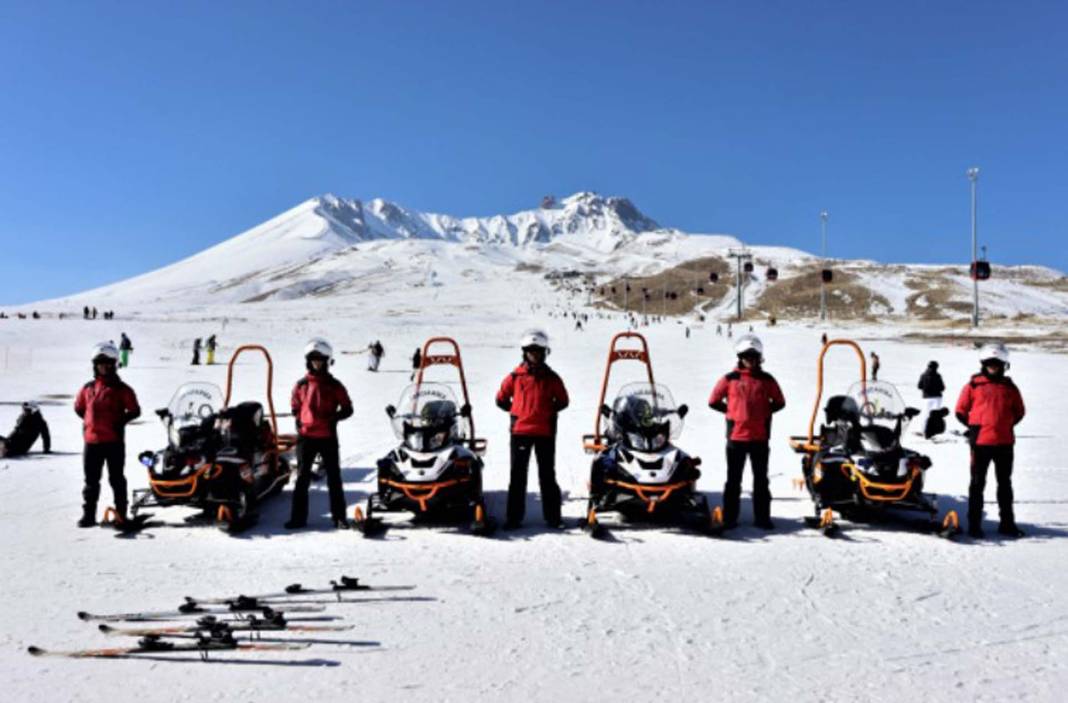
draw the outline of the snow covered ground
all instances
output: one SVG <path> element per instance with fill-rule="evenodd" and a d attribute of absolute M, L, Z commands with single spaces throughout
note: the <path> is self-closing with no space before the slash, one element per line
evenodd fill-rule
<path fill-rule="evenodd" d="M 789 405 L 774 421 L 771 474 L 777 530 L 769 535 L 750 527 L 748 495 L 743 498 L 743 527 L 724 540 L 635 526 L 616 530 L 617 543 L 596 542 L 575 528 L 558 534 L 543 530 L 536 495 L 530 494 L 526 529 L 485 539 L 445 530 L 393 528 L 382 541 L 329 530 L 325 485 L 313 487 L 311 529 L 286 533 L 290 489 L 265 508 L 260 525 L 238 538 L 210 529 L 152 529 L 130 540 L 103 529 L 77 530 L 81 490 L 80 426 L 71 409 L 72 396 L 88 378 L 90 345 L 126 332 L 135 344 L 132 366 L 121 375 L 138 393 L 146 415 L 129 429 L 127 475 L 132 488 L 147 485 L 135 453 L 164 445 L 164 431 L 153 414 L 184 380 L 224 382 L 225 367 L 189 367 L 191 339 L 218 333 L 224 361 L 239 342 L 263 342 L 276 359 L 275 403 L 284 410 L 290 387 L 302 372 L 301 345 L 310 335 L 326 335 L 340 352 L 334 372 L 349 387 L 358 412 L 341 426 L 343 469 L 350 510 L 373 486 L 373 463 L 395 443 L 383 410 L 407 386 L 410 352 L 428 336 L 448 333 L 461 343 L 478 427 L 489 442 L 486 477 L 491 512 L 502 516 L 507 479 L 507 417 L 492 405 L 498 383 L 519 359 L 514 340 L 530 323 L 544 324 L 554 340 L 550 362 L 564 378 L 574 399 L 560 423 L 558 480 L 566 494 L 565 515 L 574 522 L 583 514 L 589 459 L 581 450 L 581 434 L 591 431 L 608 340 L 622 322 L 594 319 L 584 332 L 545 314 L 556 300 L 547 288 L 522 290 L 458 283 L 446 288 L 400 289 L 380 296 L 208 307 L 182 314 L 152 309 L 114 321 L 4 320 L 0 327 L 0 432 L 11 428 L 21 400 L 38 399 L 52 428 L 54 455 L 0 461 L 0 576 L 6 609 L 0 642 L 0 676 L 6 701 L 227 700 L 785 700 L 1000 699 L 1059 700 L 1068 677 L 1068 575 L 1068 469 L 1057 402 L 1068 395 L 1068 360 L 1063 356 L 1014 348 L 1012 371 L 1030 411 L 1020 427 L 1015 480 L 1018 519 L 1031 536 L 1023 541 L 947 541 L 889 526 L 846 526 L 842 539 L 830 540 L 802 526 L 812 504 L 792 483 L 800 466 L 786 439 L 805 430 L 813 402 L 819 327 L 757 328 L 766 343 L 767 366 L 783 386 Z M 378 648 L 329 644 L 282 654 L 220 654 L 212 662 L 36 660 L 24 653 L 29 644 L 58 649 L 111 644 L 74 612 L 176 607 L 182 596 L 273 591 L 290 582 L 321 585 L 343 573 L 381 584 L 410 584 L 435 601 L 331 606 L 357 628 L 332 638 L 380 641 Z M 679 445 L 704 458 L 703 490 L 718 504 L 725 475 L 723 418 L 706 408 L 707 393 L 732 363 L 730 342 L 703 326 L 686 339 L 682 325 L 670 322 L 647 329 L 658 379 L 693 408 Z M 881 354 L 884 376 L 918 406 L 917 377 L 931 358 L 941 362 L 951 401 L 977 364 L 969 344 L 933 347 L 896 342 L 900 329 L 830 327 L 831 337 L 851 337 Z M 934 443 L 913 437 L 909 443 L 934 459 L 927 487 L 941 496 L 940 506 L 963 512 L 968 479 L 966 444 L 953 437 Z M 258 398 L 263 376 L 257 361 L 239 366 L 237 398 Z M 844 388 L 857 376 L 855 358 L 841 350 L 829 372 L 829 389 Z M 380 374 L 368 373 L 359 351 L 377 337 L 388 349 Z M 991 475 L 987 510 L 997 519 Z M 105 480 L 101 505 L 111 501 Z"/>

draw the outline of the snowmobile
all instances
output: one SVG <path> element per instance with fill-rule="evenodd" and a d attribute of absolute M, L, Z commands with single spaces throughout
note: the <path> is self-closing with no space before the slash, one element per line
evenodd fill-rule
<path fill-rule="evenodd" d="M 354 512 L 354 522 L 366 537 L 379 534 L 388 526 L 378 514 L 388 512 L 414 512 L 417 522 L 470 522 L 470 529 L 475 534 L 488 535 L 495 529 L 495 522 L 486 512 L 482 486 L 483 457 L 487 441 L 476 438 L 474 424 L 459 347 L 452 338 L 434 337 L 424 343 L 415 382 L 404 390 L 397 405 L 385 408 L 395 435 L 401 444 L 377 462 L 377 490 L 368 498 L 365 511 L 357 506 Z M 461 405 L 449 385 L 424 381 L 425 370 L 434 365 L 454 366 L 458 371 L 463 400 Z M 445 346 L 451 346 L 451 353 L 434 353 L 433 348 Z"/>
<path fill-rule="evenodd" d="M 807 435 L 790 437 L 791 447 L 802 456 L 803 482 L 814 504 L 815 515 L 805 520 L 810 526 L 822 528 L 828 536 L 837 534 L 834 512 L 851 521 L 870 521 L 890 516 L 894 511 L 917 511 L 928 515 L 923 526 L 949 538 L 960 530 L 956 511 L 949 510 L 941 522 L 937 521 L 938 510 L 936 497 L 923 493 L 925 473 L 933 464 L 928 457 L 900 445 L 909 423 L 921 411 L 906 406 L 896 388 L 886 381 L 868 381 L 865 357 L 859 345 L 849 340 L 829 340 L 819 354 L 817 393 Z M 830 397 L 824 409 L 825 420 L 817 434 L 815 426 L 823 391 L 824 357 L 832 346 L 848 346 L 855 350 L 860 360 L 860 379 L 843 394 Z"/>
<path fill-rule="evenodd" d="M 643 336 L 632 331 L 616 334 L 611 341 L 593 435 L 584 435 L 584 449 L 597 455 L 592 463 L 589 486 L 590 493 L 584 527 L 596 538 L 606 538 L 609 532 L 600 522 L 599 513 L 618 512 L 625 520 L 681 524 L 705 534 L 719 534 L 722 530 L 722 513 L 720 509 L 710 510 L 707 498 L 696 489 L 701 459 L 690 456 L 672 443 L 681 433 L 688 406 L 677 406 L 668 388 L 655 382 L 647 343 Z M 613 363 L 622 360 L 636 360 L 644 364 L 648 381 L 625 384 L 620 388 L 612 405 L 604 404 Z M 636 340 L 641 346 L 618 346 L 622 340 Z"/>
<path fill-rule="evenodd" d="M 263 346 L 250 345 L 237 348 L 229 362 L 225 397 L 215 384 L 198 382 L 182 384 L 166 407 L 156 412 L 167 429 L 168 445 L 162 451 L 143 451 L 138 458 L 148 471 L 149 489 L 134 490 L 130 521 L 133 526 L 143 525 L 149 515 L 140 512 L 143 508 L 181 506 L 199 509 L 204 520 L 213 520 L 225 531 L 238 532 L 256 523 L 260 502 L 281 490 L 289 478 L 295 436 L 277 434 L 277 420 L 271 396 L 273 371 L 270 355 Z M 242 402 L 231 406 L 234 364 L 244 351 L 260 351 L 267 359 L 267 416 L 260 402 Z"/>

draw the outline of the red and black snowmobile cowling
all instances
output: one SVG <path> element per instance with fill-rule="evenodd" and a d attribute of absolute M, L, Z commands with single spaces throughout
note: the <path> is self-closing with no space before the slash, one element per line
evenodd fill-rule
<path fill-rule="evenodd" d="M 655 382 L 646 341 L 639 333 L 626 332 L 616 335 L 612 340 L 599 402 L 594 434 L 584 437 L 586 451 L 598 454 L 592 463 L 589 488 L 590 494 L 584 525 L 594 537 L 603 538 L 609 534 L 599 518 L 603 512 L 617 512 L 626 520 L 678 525 L 706 534 L 718 534 L 722 529 L 721 510 L 711 510 L 706 497 L 697 490 L 700 460 L 679 449 L 673 442 L 681 433 L 687 409 L 685 405 L 677 406 L 668 388 Z M 606 405 L 605 401 L 612 364 L 622 360 L 634 360 L 645 364 L 647 381 L 626 384 L 620 388 L 612 405 Z M 619 347 L 622 340 L 637 341 L 641 346 Z"/>
<path fill-rule="evenodd" d="M 937 498 L 923 492 L 925 473 L 933 464 L 928 457 L 900 444 L 910 421 L 921 412 L 906 406 L 896 388 L 886 381 L 867 381 L 865 357 L 859 346 L 850 340 L 829 340 L 819 356 L 818 389 L 807 435 L 791 437 L 790 446 L 802 456 L 803 482 L 813 500 L 815 515 L 806 521 L 812 526 L 822 528 L 829 537 L 838 531 L 834 512 L 853 522 L 870 522 L 891 517 L 902 511 L 922 512 L 928 517 L 921 526 L 947 537 L 959 532 L 959 518 L 952 509 L 938 522 Z M 825 417 L 819 432 L 814 432 L 823 390 L 823 360 L 828 350 L 835 345 L 849 346 L 855 350 L 860 360 L 860 379 L 844 394 L 830 397 L 823 409 Z"/>
<path fill-rule="evenodd" d="M 200 510 L 200 520 L 216 522 L 220 528 L 233 532 L 242 531 L 256 522 L 260 502 L 281 490 L 290 477 L 291 450 L 296 440 L 292 435 L 277 435 L 277 421 L 271 398 L 272 364 L 267 350 L 259 346 L 242 346 L 235 351 L 228 369 L 226 396 L 210 383 L 187 383 L 180 387 L 167 407 L 156 412 L 167 427 L 168 445 L 163 451 L 143 451 L 138 458 L 148 468 L 149 488 L 134 491 L 130 522 L 135 526 L 143 526 L 150 515 L 139 512 L 144 508 L 181 506 Z M 269 416 L 259 402 L 244 402 L 231 406 L 234 361 L 245 350 L 261 351 L 266 358 L 268 367 L 267 396 Z"/>
<path fill-rule="evenodd" d="M 386 512 L 406 512 L 414 514 L 415 521 L 430 524 L 467 524 L 475 534 L 485 535 L 493 531 L 495 524 L 486 511 L 482 488 L 483 453 L 486 445 L 485 440 L 475 438 L 475 429 L 458 345 L 451 338 L 432 338 L 426 342 L 422 350 L 420 367 L 415 382 L 404 390 L 397 405 L 386 408 L 394 432 L 401 444 L 377 463 L 377 491 L 368 498 L 365 509 L 356 508 L 354 518 L 356 524 L 367 537 L 379 534 L 388 526 L 379 515 Z M 424 381 L 424 371 L 434 365 L 455 366 L 459 373 L 463 402 L 459 403 L 453 390 L 443 383 Z M 434 347 L 451 346 L 451 353 L 435 353 Z"/>

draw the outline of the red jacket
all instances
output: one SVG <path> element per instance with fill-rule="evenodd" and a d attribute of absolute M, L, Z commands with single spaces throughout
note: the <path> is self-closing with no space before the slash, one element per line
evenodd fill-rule
<path fill-rule="evenodd" d="M 1025 414 L 1025 409 L 1021 394 L 1009 377 L 994 379 L 981 373 L 973 376 L 961 391 L 956 407 L 956 415 L 961 422 L 968 425 L 972 431 L 970 436 L 973 444 L 990 446 L 1015 444 L 1014 426 L 1022 420 Z"/>
<path fill-rule="evenodd" d="M 83 419 L 83 429 L 84 441 L 88 444 L 98 444 L 124 441 L 124 426 L 141 415 L 141 411 L 134 391 L 117 377 L 117 375 L 105 377 L 98 377 L 83 386 L 76 397 L 74 408 L 77 415 Z"/>
<path fill-rule="evenodd" d="M 496 398 L 497 406 L 511 413 L 511 434 L 531 436 L 551 436 L 556 435 L 557 413 L 569 405 L 569 397 L 562 380 L 547 364 L 531 370 L 524 362 L 504 378 Z"/>
<path fill-rule="evenodd" d="M 317 375 L 310 372 L 295 384 L 291 397 L 291 408 L 296 421 L 299 434 L 304 437 L 313 438 L 330 438 L 336 436 L 336 423 L 353 415 L 353 407 L 347 391 L 341 382 L 329 374 Z"/>
<path fill-rule="evenodd" d="M 716 385 L 709 399 L 709 406 L 716 410 L 726 413 L 728 439 L 735 441 L 768 441 L 770 436 L 771 416 L 785 406 L 784 396 L 775 379 L 764 371 L 739 368 L 723 376 Z"/>

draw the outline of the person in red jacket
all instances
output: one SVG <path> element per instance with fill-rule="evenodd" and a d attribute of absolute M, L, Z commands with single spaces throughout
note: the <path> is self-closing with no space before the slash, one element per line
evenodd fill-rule
<path fill-rule="evenodd" d="M 985 483 L 990 464 L 994 463 L 1000 516 L 999 533 L 1013 538 L 1025 536 L 1015 523 L 1011 477 L 1014 458 L 1014 428 L 1025 416 L 1025 407 L 1019 390 L 1005 372 L 1008 366 L 1008 352 L 1003 344 L 986 344 L 980 351 L 981 372 L 972 376 L 961 392 L 956 407 L 956 418 L 968 427 L 969 442 L 971 446 L 971 479 L 969 488 L 968 533 L 976 539 L 984 536 L 982 525 Z"/>
<path fill-rule="evenodd" d="M 528 468 L 532 449 L 537 459 L 543 516 L 548 525 L 555 528 L 561 527 L 561 494 L 555 478 L 555 439 L 557 428 L 557 414 L 568 406 L 569 398 L 563 380 L 544 362 L 550 350 L 548 336 L 542 330 L 527 330 L 521 340 L 523 362 L 504 378 L 496 397 L 497 406 L 511 414 L 511 468 L 505 529 L 517 529 L 524 519 Z"/>
<path fill-rule="evenodd" d="M 785 407 L 784 396 L 776 380 L 762 369 L 763 344 L 755 335 L 745 335 L 739 339 L 735 346 L 738 362 L 737 368 L 720 379 L 710 396 L 709 407 L 727 415 L 727 479 L 724 490 L 724 526 L 729 529 L 737 526 L 743 470 L 748 456 L 753 476 L 753 508 L 755 525 L 764 529 L 775 529 L 770 517 L 771 496 L 768 481 L 769 442 L 772 414 Z"/>
<path fill-rule="evenodd" d="M 291 397 L 291 406 L 298 433 L 297 453 L 298 463 L 298 475 L 294 489 L 290 521 L 284 524 L 287 529 L 298 529 L 306 526 L 308 509 L 308 492 L 314 460 L 319 455 L 328 483 L 331 513 L 334 526 L 339 529 L 347 529 L 349 524 L 346 514 L 346 504 L 340 472 L 339 445 L 337 434 L 337 423 L 351 416 L 353 412 L 351 400 L 343 384 L 329 373 L 333 349 L 325 339 L 313 338 L 305 347 L 307 374 L 295 384 Z"/>
<path fill-rule="evenodd" d="M 127 504 L 127 487 L 124 475 L 125 450 L 124 429 L 128 423 L 140 416 L 141 411 L 134 391 L 119 378 L 116 369 L 120 354 L 113 344 L 108 342 L 95 345 L 92 360 L 94 379 L 84 385 L 77 395 L 74 405 L 75 412 L 83 421 L 84 448 L 83 457 L 84 486 L 83 491 L 83 515 L 77 524 L 80 528 L 96 525 L 96 509 L 100 491 L 100 482 L 105 462 L 114 500 L 117 525 L 125 521 Z"/>

